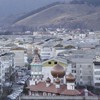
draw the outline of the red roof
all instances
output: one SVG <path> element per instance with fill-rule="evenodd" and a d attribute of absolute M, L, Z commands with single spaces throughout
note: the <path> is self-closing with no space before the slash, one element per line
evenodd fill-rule
<path fill-rule="evenodd" d="M 79 91 L 75 89 L 76 90 L 67 90 L 67 89 L 66 85 L 61 85 L 60 88 L 56 88 L 55 85 L 56 84 L 51 83 L 50 86 L 46 87 L 46 82 L 40 82 L 36 85 L 32 85 L 27 87 L 30 91 L 38 91 L 52 93 L 57 94 L 68 95 L 72 96 L 73 94 L 73 96 L 80 95 L 80 92 Z"/>
<path fill-rule="evenodd" d="M 32 62 L 33 64 L 36 63 L 41 63 L 41 60 L 39 55 L 37 54 L 36 56 L 35 54 Z"/>
<path fill-rule="evenodd" d="M 79 91 L 75 89 L 76 90 L 69 90 L 65 89 L 61 94 L 66 95 L 73 96 L 77 95 L 75 96 L 80 95 L 80 92 Z"/>
<path fill-rule="evenodd" d="M 94 94 L 90 91 L 88 91 L 88 96 L 95 96 L 95 94 Z M 84 90 L 80 90 L 81 94 L 79 95 L 84 96 L 85 95 L 85 91 Z"/>

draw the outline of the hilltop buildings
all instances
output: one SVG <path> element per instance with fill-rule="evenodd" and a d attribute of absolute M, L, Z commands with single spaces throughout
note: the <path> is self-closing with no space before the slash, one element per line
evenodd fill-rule
<path fill-rule="evenodd" d="M 98 58 L 94 59 L 93 66 L 93 84 L 95 87 L 99 87 L 100 85 L 100 57 L 96 57 Z"/>
<path fill-rule="evenodd" d="M 50 35 L 43 34 L 39 33 L 40 35 L 35 34 L 35 36 L 28 36 L 30 37 L 23 36 L 19 38 L 13 37 L 16 39 L 7 39 L 8 42 L 4 43 L 5 39 L 1 39 L 0 49 L 4 55 L 0 56 L 0 68 L 1 72 L 0 73 L 1 83 L 3 83 L 7 81 L 7 77 L 10 76 L 10 72 L 13 72 L 15 68 L 19 78 L 20 75 L 20 77 L 31 74 L 31 77 L 28 79 L 29 81 L 27 88 L 29 91 L 29 97 L 36 96 L 84 96 L 86 92 L 88 92 L 89 97 L 90 96 L 94 96 L 91 92 L 87 91 L 81 90 L 81 91 L 75 88 L 78 86 L 83 86 L 81 87 L 91 86 L 95 88 L 99 88 L 100 86 L 100 67 L 99 69 L 100 63 L 100 40 L 96 35 L 88 33 L 84 34 L 83 32 L 82 34 L 78 32 L 79 33 L 74 34 L 74 31 L 70 31 L 69 34 L 62 33 L 57 31 L 58 32 L 53 32 L 56 34 L 51 33 L 47 33 Z M 27 82 L 22 80 L 21 80 L 21 84 Z M 30 68 L 31 66 L 31 71 L 26 68 Z M 20 83 L 20 79 L 17 83 L 16 84 Z M 11 54 L 15 54 L 12 57 Z M 25 68 L 25 74 L 24 72 L 23 68 L 24 70 Z M 70 77 L 71 81 L 69 82 Z M 92 37 L 95 36 L 95 38 Z M 20 73 L 21 75 L 18 74 Z"/>

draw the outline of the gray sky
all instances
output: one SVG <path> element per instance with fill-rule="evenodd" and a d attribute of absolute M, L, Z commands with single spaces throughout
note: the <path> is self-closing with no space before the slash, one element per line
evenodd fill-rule
<path fill-rule="evenodd" d="M 0 19 L 2 17 L 6 17 L 10 15 L 18 14 L 22 13 L 26 12 L 25 13 L 33 10 L 42 6 L 49 4 L 53 2 L 60 1 L 70 1 L 68 0 L 0 0 Z"/>

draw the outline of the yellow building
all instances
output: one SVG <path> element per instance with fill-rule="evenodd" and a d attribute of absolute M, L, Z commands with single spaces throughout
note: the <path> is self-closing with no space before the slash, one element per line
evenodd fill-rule
<path fill-rule="evenodd" d="M 51 81 L 53 81 L 53 78 L 51 74 L 51 71 L 54 66 L 58 64 L 61 66 L 63 66 L 66 71 L 67 69 L 67 60 L 63 59 L 59 58 L 61 59 L 57 58 L 54 58 L 47 60 L 42 63 L 42 72 L 44 75 L 44 79 L 48 78 L 47 77 L 47 76 L 51 78 Z"/>

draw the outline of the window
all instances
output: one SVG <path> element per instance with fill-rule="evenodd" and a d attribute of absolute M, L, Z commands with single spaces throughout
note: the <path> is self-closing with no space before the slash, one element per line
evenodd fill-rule
<path fill-rule="evenodd" d="M 71 85 L 72 89 L 74 89 L 74 85 Z"/>
<path fill-rule="evenodd" d="M 79 77 L 82 79 L 82 76 Z"/>
<path fill-rule="evenodd" d="M 88 65 L 89 69 L 91 66 L 92 65 Z"/>
<path fill-rule="evenodd" d="M 57 62 L 54 62 L 54 64 L 57 64 Z"/>
<path fill-rule="evenodd" d="M 51 62 L 48 62 L 48 64 L 51 64 Z"/>
<path fill-rule="evenodd" d="M 50 53 L 42 53 L 42 55 L 50 55 Z"/>
<path fill-rule="evenodd" d="M 48 96 L 51 96 L 51 93 L 48 93 Z"/>
<path fill-rule="evenodd" d="M 100 71 L 96 71 L 95 74 L 96 75 L 100 75 Z"/>
<path fill-rule="evenodd" d="M 100 69 L 100 66 L 95 66 L 95 69 Z"/>
<path fill-rule="evenodd" d="M 83 83 L 81 80 L 80 82 L 81 86 Z"/>
<path fill-rule="evenodd" d="M 88 79 L 91 80 L 91 76 L 88 76 Z"/>
<path fill-rule="evenodd" d="M 73 65 L 72 68 L 76 68 L 76 65 Z"/>
<path fill-rule="evenodd" d="M 96 80 L 100 80 L 100 78 L 98 77 L 96 77 Z"/>
<path fill-rule="evenodd" d="M 72 70 L 72 73 L 76 73 L 76 70 Z"/>

